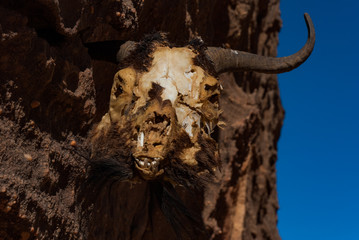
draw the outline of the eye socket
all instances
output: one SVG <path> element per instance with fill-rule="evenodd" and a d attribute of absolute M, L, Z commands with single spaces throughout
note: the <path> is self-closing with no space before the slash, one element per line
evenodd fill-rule
<path fill-rule="evenodd" d="M 124 92 L 123 88 L 121 84 L 124 84 L 125 83 L 123 79 L 118 75 L 116 76 L 118 77 L 116 77 L 118 81 L 116 81 L 115 91 L 114 94 L 116 98 Z"/>
<path fill-rule="evenodd" d="M 205 84 L 204 89 L 207 91 L 212 91 L 212 92 L 217 90 L 218 88 L 218 84 L 216 84 L 212 86 L 208 84 Z"/>
<path fill-rule="evenodd" d="M 215 94 L 211 96 L 207 99 L 212 103 L 218 103 L 219 99 L 219 94 Z"/>
<path fill-rule="evenodd" d="M 115 90 L 114 94 L 116 98 L 123 93 L 123 89 L 121 85 L 117 85 L 116 88 L 116 92 Z"/>

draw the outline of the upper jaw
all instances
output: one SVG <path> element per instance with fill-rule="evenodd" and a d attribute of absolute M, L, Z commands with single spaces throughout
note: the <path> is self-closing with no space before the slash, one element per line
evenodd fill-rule
<path fill-rule="evenodd" d="M 158 171 L 158 167 L 162 159 L 159 157 L 153 157 L 155 158 L 144 156 L 137 156 L 139 157 L 135 157 L 135 163 L 136 163 L 138 167 L 146 169 L 150 169 L 151 171 L 156 172 Z"/>
<path fill-rule="evenodd" d="M 137 156 L 139 157 L 134 157 L 135 161 L 135 165 L 138 170 L 140 170 L 140 175 L 141 173 L 142 177 L 148 180 L 152 180 L 163 174 L 164 170 L 163 169 L 159 169 L 160 164 L 163 159 L 159 157 L 154 157 L 154 158 L 142 156 Z"/>

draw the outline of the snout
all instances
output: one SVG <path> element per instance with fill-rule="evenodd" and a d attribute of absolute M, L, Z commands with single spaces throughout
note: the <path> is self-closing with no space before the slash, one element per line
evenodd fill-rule
<path fill-rule="evenodd" d="M 137 141 L 136 148 L 133 154 L 137 170 L 138 168 L 142 176 L 147 179 L 152 179 L 162 174 L 163 172 L 162 168 L 167 154 L 171 146 L 170 146 L 173 135 L 173 126 L 175 122 L 174 110 L 169 107 L 161 108 L 158 106 L 154 105 L 147 109 L 143 117 L 139 117 L 136 129 L 137 135 Z"/>

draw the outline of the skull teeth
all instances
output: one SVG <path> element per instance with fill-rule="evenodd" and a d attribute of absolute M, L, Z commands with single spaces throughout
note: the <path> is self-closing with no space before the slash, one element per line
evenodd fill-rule
<path fill-rule="evenodd" d="M 213 132 L 212 128 L 213 130 L 212 126 L 212 122 L 209 123 L 209 125 L 206 121 L 205 126 L 206 126 L 208 135 L 212 135 L 210 134 Z"/>
<path fill-rule="evenodd" d="M 144 145 L 144 132 L 140 132 L 138 135 L 138 145 L 141 147 L 145 146 Z"/>
<path fill-rule="evenodd" d="M 156 157 L 152 162 L 150 159 L 146 158 L 140 158 L 142 159 L 135 158 L 135 159 L 137 163 L 140 167 L 149 169 L 153 171 L 157 171 L 158 169 L 159 162 L 160 158 Z"/>

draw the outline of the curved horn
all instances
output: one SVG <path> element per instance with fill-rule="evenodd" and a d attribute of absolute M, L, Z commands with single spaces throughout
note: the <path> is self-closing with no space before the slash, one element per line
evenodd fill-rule
<path fill-rule="evenodd" d="M 262 56 L 245 52 L 235 50 L 212 47 L 209 47 L 205 52 L 214 64 L 215 69 L 217 73 L 227 72 L 229 71 L 248 70 L 255 71 L 265 73 L 281 73 L 285 72 L 290 71 L 294 69 L 303 63 L 310 55 L 314 47 L 315 39 L 315 32 L 313 24 L 309 14 L 305 13 L 304 16 L 307 25 L 308 33 L 308 38 L 306 44 L 296 53 L 292 55 L 285 57 L 278 57 L 280 58 Z"/>
<path fill-rule="evenodd" d="M 130 52 L 133 51 L 136 47 L 136 42 L 132 41 L 128 41 L 121 45 L 120 49 L 117 53 L 116 58 L 118 62 L 120 62 L 125 59 L 125 58 L 129 56 Z"/>

